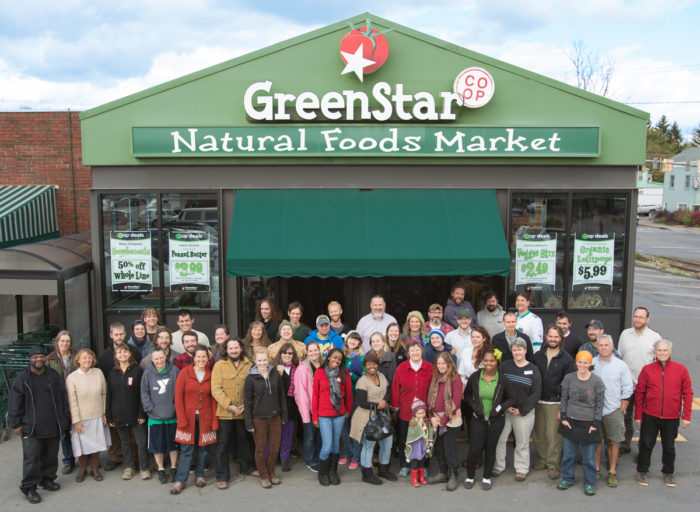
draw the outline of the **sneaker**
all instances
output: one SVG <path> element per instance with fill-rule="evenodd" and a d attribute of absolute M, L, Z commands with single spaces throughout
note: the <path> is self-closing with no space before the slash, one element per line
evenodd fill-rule
<path fill-rule="evenodd" d="M 648 486 L 649 484 L 648 478 L 646 472 L 637 472 L 636 478 L 638 483 L 643 486 Z"/>
<path fill-rule="evenodd" d="M 140 471 L 140 478 L 143 480 L 147 480 L 151 479 L 151 473 L 149 469 L 145 469 Z"/>
<path fill-rule="evenodd" d="M 133 478 L 134 474 L 134 469 L 130 467 L 126 467 L 123 471 L 122 476 L 122 480 L 130 480 Z"/>
<path fill-rule="evenodd" d="M 349 461 L 349 459 L 345 457 L 343 457 L 338 460 L 338 464 L 343 465 L 347 464 Z"/>
<path fill-rule="evenodd" d="M 560 471 L 557 469 L 552 468 L 548 470 L 548 475 L 551 480 L 555 480 L 559 479 L 560 475 Z"/>
<path fill-rule="evenodd" d="M 298 450 L 294 449 L 290 452 L 291 459 L 292 458 L 298 458 L 300 457 L 300 453 Z"/>
<path fill-rule="evenodd" d="M 543 470 L 547 469 L 547 464 L 543 461 L 545 460 L 539 460 L 539 461 L 531 467 L 535 470 Z"/>
<path fill-rule="evenodd" d="M 276 485 L 282 484 L 280 478 L 275 475 L 270 476 L 270 480 L 271 484 Z"/>
<path fill-rule="evenodd" d="M 408 477 L 410 473 L 410 471 L 408 467 L 403 467 L 405 468 L 401 468 L 399 474 L 400 477 Z"/>
<path fill-rule="evenodd" d="M 586 485 L 584 485 L 584 492 L 587 496 L 591 496 L 595 495 L 596 491 L 595 487 Z"/>
<path fill-rule="evenodd" d="M 66 475 L 71 473 L 73 470 L 75 466 L 72 464 L 67 464 L 63 466 L 62 470 L 62 474 Z"/>
<path fill-rule="evenodd" d="M 272 487 L 272 484 L 270 480 L 268 479 L 261 479 L 261 486 L 266 489 L 268 489 Z"/>
<path fill-rule="evenodd" d="M 527 477 L 527 474 L 518 472 L 516 472 L 514 478 L 516 481 L 521 482 L 525 481 Z"/>
<path fill-rule="evenodd" d="M 671 487 L 676 487 L 676 482 L 674 477 L 673 474 L 664 474 L 663 478 L 666 485 L 666 486 Z"/>
<path fill-rule="evenodd" d="M 572 486 L 572 482 L 569 482 L 565 480 L 562 480 L 558 483 L 557 488 L 560 490 L 566 490 Z"/>
<path fill-rule="evenodd" d="M 284 460 L 282 461 L 281 462 L 281 467 L 283 472 L 287 472 L 291 470 L 291 466 L 289 462 L 289 460 Z"/>
<path fill-rule="evenodd" d="M 618 486 L 619 482 L 618 478 L 616 474 L 617 473 L 609 473 L 608 476 L 607 483 L 608 487 L 615 488 Z"/>
<path fill-rule="evenodd" d="M 596 472 L 596 480 L 600 480 L 602 476 L 602 473 L 600 469 L 597 469 Z"/>
<path fill-rule="evenodd" d="M 311 471 L 318 474 L 319 468 L 318 464 L 314 463 L 312 464 L 307 464 L 306 467 Z"/>
<path fill-rule="evenodd" d="M 463 485 L 465 489 L 472 489 L 474 485 L 474 480 L 472 479 L 466 478 L 463 484 Z"/>
<path fill-rule="evenodd" d="M 492 483 L 490 479 L 484 479 L 486 478 L 482 479 L 482 483 L 481 486 L 483 490 L 490 490 L 492 487 Z"/>
<path fill-rule="evenodd" d="M 160 484 L 164 484 L 168 483 L 168 478 L 164 469 L 162 469 L 157 471 L 158 475 L 158 480 Z"/>
<path fill-rule="evenodd" d="M 491 475 L 492 477 L 496 478 L 500 476 L 502 472 L 502 471 L 497 469 L 493 469 Z"/>
<path fill-rule="evenodd" d="M 358 462 L 352 461 L 348 466 L 350 470 L 356 469 L 358 468 L 360 464 Z"/>

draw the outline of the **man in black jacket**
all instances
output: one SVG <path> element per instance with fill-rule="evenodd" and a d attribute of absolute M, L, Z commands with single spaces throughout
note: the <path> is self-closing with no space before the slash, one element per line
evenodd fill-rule
<path fill-rule="evenodd" d="M 524 333 L 516 331 L 517 319 L 516 314 L 512 312 L 506 312 L 503 317 L 503 323 L 505 330 L 497 334 L 492 337 L 492 345 L 502 353 L 502 358 L 501 362 L 513 359 L 511 350 L 511 346 L 514 340 L 519 337 L 527 343 L 526 356 L 527 361 L 532 361 L 533 353 L 533 349 L 530 338 Z"/>
<path fill-rule="evenodd" d="M 23 477 L 20 489 L 25 498 L 31 503 L 39 503 L 42 499 L 36 491 L 37 486 L 50 491 L 57 491 L 61 487 L 56 482 L 58 462 L 58 452 L 61 434 L 70 426 L 70 417 L 64 380 L 58 373 L 45 365 L 46 354 L 43 348 L 35 348 L 30 352 L 29 366 L 16 377 L 11 387 L 8 405 L 8 424 L 15 434 L 22 436 L 23 458 Z"/>
<path fill-rule="evenodd" d="M 535 423 L 533 433 L 533 440 L 537 451 L 540 457 L 540 461 L 532 467 L 536 470 L 548 469 L 550 479 L 555 480 L 559 478 L 560 474 L 559 466 L 560 462 L 563 442 L 558 430 L 560 422 L 558 416 L 561 398 L 561 383 L 567 374 L 576 371 L 574 359 L 565 351 L 561 347 L 563 336 L 561 328 L 554 324 L 549 324 L 545 330 L 546 347 L 534 354 L 532 362 L 540 371 L 542 379 L 542 390 L 541 397 L 535 408 Z"/>

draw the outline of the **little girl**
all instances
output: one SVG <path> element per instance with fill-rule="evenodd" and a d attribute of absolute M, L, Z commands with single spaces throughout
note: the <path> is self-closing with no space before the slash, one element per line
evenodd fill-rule
<path fill-rule="evenodd" d="M 428 484 L 424 476 L 424 471 L 432 451 L 434 440 L 434 432 L 431 422 L 427 420 L 427 405 L 421 400 L 417 398 L 412 403 L 412 411 L 413 417 L 409 423 L 405 449 L 406 460 L 409 464 L 413 486 L 417 487 Z"/>

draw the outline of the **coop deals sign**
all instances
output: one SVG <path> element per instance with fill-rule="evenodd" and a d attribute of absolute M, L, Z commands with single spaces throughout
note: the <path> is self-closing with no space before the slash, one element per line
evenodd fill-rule
<path fill-rule="evenodd" d="M 210 287 L 210 268 L 209 235 L 205 232 L 194 232 L 176 233 L 170 232 L 169 239 L 169 267 L 170 287 L 171 291 L 208 291 Z"/>
<path fill-rule="evenodd" d="M 556 257 L 556 238 L 549 234 L 526 234 L 516 239 L 515 274 L 516 285 L 535 284 L 555 285 Z"/>
<path fill-rule="evenodd" d="M 120 232 L 110 231 L 110 240 L 111 272 L 112 291 L 141 291 L 150 292 L 152 288 L 151 236 L 149 232 Z"/>
<path fill-rule="evenodd" d="M 612 286 L 613 282 L 614 248 L 614 236 L 604 233 L 591 234 L 587 233 L 582 233 L 576 236 L 574 243 L 573 274 L 572 285 L 600 284 Z"/>

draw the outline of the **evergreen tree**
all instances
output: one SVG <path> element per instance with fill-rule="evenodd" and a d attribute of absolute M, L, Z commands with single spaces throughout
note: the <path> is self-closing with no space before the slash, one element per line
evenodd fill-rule
<path fill-rule="evenodd" d="M 669 125 L 668 120 L 665 115 L 662 115 L 661 117 L 655 126 L 655 127 L 659 132 L 660 135 L 664 136 L 668 133 L 669 129 Z"/>
<path fill-rule="evenodd" d="M 667 138 L 671 144 L 679 148 L 680 152 L 683 148 L 683 138 L 682 133 L 677 122 L 675 120 L 670 129 L 667 133 Z"/>
<path fill-rule="evenodd" d="M 693 131 L 693 132 L 690 144 L 696 147 L 700 147 L 700 123 Z"/>

